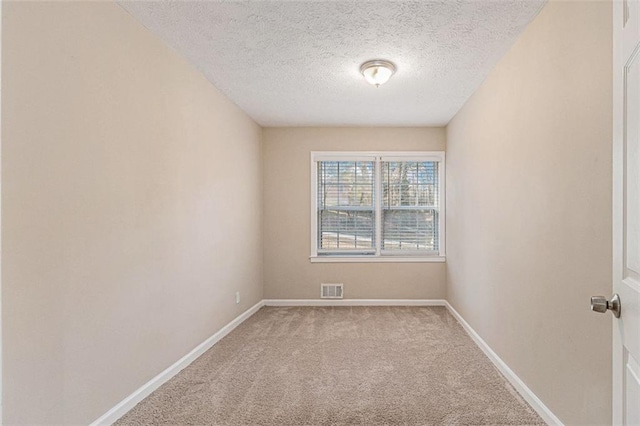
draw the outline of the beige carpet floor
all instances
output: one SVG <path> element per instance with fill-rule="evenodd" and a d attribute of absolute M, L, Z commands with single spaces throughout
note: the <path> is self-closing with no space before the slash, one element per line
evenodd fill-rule
<path fill-rule="evenodd" d="M 444 307 L 264 307 L 193 363 L 139 404 L 115 424 L 122 425 L 439 425 L 536 425 L 544 423 L 501 375 Z"/>

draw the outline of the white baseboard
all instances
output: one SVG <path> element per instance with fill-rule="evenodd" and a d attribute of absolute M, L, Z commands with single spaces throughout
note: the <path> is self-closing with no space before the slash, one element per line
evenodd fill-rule
<path fill-rule="evenodd" d="M 533 392 L 509 367 L 490 347 L 480 336 L 464 319 L 448 302 L 444 304 L 478 346 L 518 392 L 548 425 L 552 425 L 563 426 L 563 424 L 553 413 Z"/>
<path fill-rule="evenodd" d="M 262 300 L 237 317 L 217 332 L 203 342 L 179 360 L 145 384 L 128 396 L 106 413 L 91 424 L 91 426 L 96 426 L 111 425 L 130 410 L 137 404 L 170 379 L 194 361 L 244 321 L 250 317 L 264 305 Z"/>
<path fill-rule="evenodd" d="M 291 306 L 446 306 L 446 301 L 441 299 L 265 299 L 263 302 L 265 306 L 278 306 L 282 307 Z"/>

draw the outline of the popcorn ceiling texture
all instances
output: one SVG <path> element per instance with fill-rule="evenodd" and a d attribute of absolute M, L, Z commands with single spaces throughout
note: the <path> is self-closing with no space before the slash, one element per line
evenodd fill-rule
<path fill-rule="evenodd" d="M 543 0 L 503 1 L 447 0 L 443 1 L 362 2 L 348 1 L 236 1 L 232 2 L 124 1 L 118 3 L 164 41 L 193 63 L 219 89 L 260 124 L 264 126 L 443 126 L 453 117 L 544 4 Z M 360 63 L 375 58 L 389 59 L 396 64 L 398 71 L 386 85 L 376 88 L 367 84 L 359 73 Z"/>

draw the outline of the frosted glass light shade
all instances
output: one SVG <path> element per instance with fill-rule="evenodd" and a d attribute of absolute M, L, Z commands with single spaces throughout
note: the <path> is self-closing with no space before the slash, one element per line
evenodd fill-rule
<path fill-rule="evenodd" d="M 395 65 L 389 61 L 381 60 L 372 60 L 362 64 L 360 70 L 367 82 L 377 87 L 382 84 L 386 83 L 396 71 Z"/>

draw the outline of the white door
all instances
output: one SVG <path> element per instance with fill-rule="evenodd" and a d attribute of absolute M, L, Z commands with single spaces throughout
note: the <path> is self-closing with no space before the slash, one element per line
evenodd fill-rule
<path fill-rule="evenodd" d="M 620 317 L 613 320 L 613 424 L 618 425 L 640 425 L 640 2 L 636 0 L 613 1 L 613 60 L 614 64 L 613 159 L 613 293 L 620 296 Z M 610 299 L 608 309 L 614 307 Z"/>

